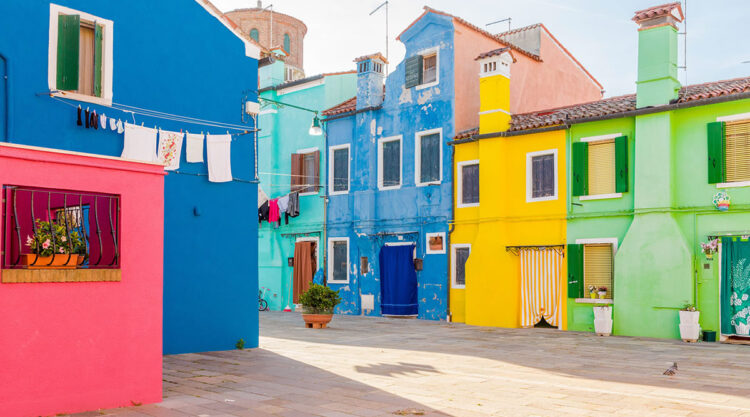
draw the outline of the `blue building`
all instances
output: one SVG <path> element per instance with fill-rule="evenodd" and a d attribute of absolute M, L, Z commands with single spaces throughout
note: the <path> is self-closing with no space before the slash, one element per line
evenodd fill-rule
<path fill-rule="evenodd" d="M 257 72 L 260 49 L 247 35 L 239 32 L 208 0 L 184 1 L 171 0 L 159 1 L 100 2 L 81 0 L 35 1 L 5 1 L 0 6 L 0 141 L 119 157 L 123 151 L 123 135 L 104 126 L 94 129 L 77 125 L 77 107 L 126 122 L 180 132 L 220 134 L 232 133 L 231 150 L 232 181 L 220 183 L 208 182 L 206 163 L 187 163 L 184 150 L 177 171 L 169 171 L 165 181 L 163 352 L 174 353 L 232 349 L 240 338 L 248 348 L 258 346 L 257 311 L 254 304 L 257 291 L 257 224 L 253 214 L 257 200 L 254 161 L 254 133 L 253 119 L 245 110 L 257 108 Z M 162 317 L 144 317 L 144 326 L 161 326 Z M 139 233 L 135 229 L 121 233 Z"/>

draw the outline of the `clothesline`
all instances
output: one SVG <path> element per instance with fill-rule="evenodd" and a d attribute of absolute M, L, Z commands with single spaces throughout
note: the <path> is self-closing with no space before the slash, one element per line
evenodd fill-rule
<path fill-rule="evenodd" d="M 183 175 L 190 175 L 206 177 L 208 176 L 208 174 L 183 172 L 178 170 L 174 170 L 172 171 L 168 171 L 171 173 L 175 173 Z M 232 182 L 252 183 L 253 184 L 258 183 L 258 181 L 252 180 L 248 180 L 236 178 L 232 177 Z"/>

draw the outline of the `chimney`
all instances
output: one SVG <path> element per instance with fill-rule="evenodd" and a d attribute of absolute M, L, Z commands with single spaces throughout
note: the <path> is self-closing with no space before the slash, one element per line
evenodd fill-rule
<path fill-rule="evenodd" d="M 354 60 L 357 64 L 357 101 L 356 110 L 366 108 L 379 106 L 383 103 L 384 95 L 383 84 L 384 86 L 384 68 L 388 61 L 379 53 L 361 57 Z"/>
<path fill-rule="evenodd" d="M 257 3 L 257 7 L 258 9 L 262 9 L 263 8 L 262 4 L 262 0 L 258 0 Z"/>
<path fill-rule="evenodd" d="M 480 98 L 479 121 L 479 134 L 506 131 L 510 126 L 511 115 L 510 110 L 510 68 L 515 59 L 509 47 L 504 47 L 480 54 L 476 59 L 479 65 L 479 92 Z"/>
<path fill-rule="evenodd" d="M 677 64 L 678 51 L 677 38 L 678 31 L 677 24 L 684 20 L 682 9 L 679 2 L 674 2 L 635 12 L 632 20 L 639 25 L 638 50 L 637 108 L 664 105 L 677 98 L 680 86 L 677 76 L 678 71 Z"/>

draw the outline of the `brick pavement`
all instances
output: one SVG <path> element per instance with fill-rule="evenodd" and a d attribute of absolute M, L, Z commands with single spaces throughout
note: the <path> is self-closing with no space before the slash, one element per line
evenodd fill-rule
<path fill-rule="evenodd" d="M 617 337 L 601 338 L 587 333 L 563 332 L 552 329 L 495 329 L 417 320 L 336 316 L 328 329 L 319 330 L 305 329 L 297 313 L 261 313 L 261 344 L 260 349 L 165 356 L 164 361 L 164 401 L 160 404 L 76 414 L 75 417 L 110 415 L 129 417 L 184 417 L 315 416 L 319 417 L 415 415 L 450 416 L 750 416 L 750 347 L 712 343 L 686 344 L 678 341 Z M 674 361 L 680 369 L 672 378 L 661 374 Z"/>

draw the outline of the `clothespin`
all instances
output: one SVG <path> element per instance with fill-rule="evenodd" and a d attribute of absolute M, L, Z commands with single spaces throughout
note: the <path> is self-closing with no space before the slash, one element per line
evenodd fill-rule
<path fill-rule="evenodd" d="M 144 126 L 144 122 L 142 122 L 141 126 L 143 127 Z"/>

